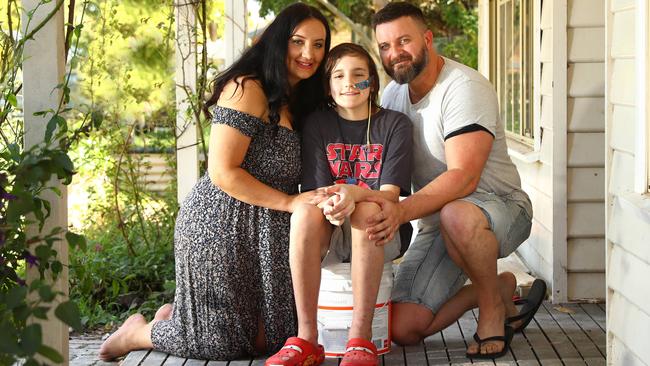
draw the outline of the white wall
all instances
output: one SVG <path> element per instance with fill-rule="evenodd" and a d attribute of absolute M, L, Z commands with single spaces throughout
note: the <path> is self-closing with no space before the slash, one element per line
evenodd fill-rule
<path fill-rule="evenodd" d="M 567 60 L 568 64 L 567 79 L 567 212 L 567 300 L 590 299 L 605 299 L 605 209 L 604 205 L 605 193 L 605 154 L 601 153 L 605 150 L 605 121 L 604 104 L 605 82 L 605 33 L 604 0 L 567 0 Z"/>
<path fill-rule="evenodd" d="M 534 108 L 536 132 L 535 152 L 509 141 L 509 145 L 516 153 L 511 154 L 522 178 L 522 185 L 533 201 L 534 216 L 532 232 L 528 241 L 517 251 L 535 275 L 543 278 L 551 285 L 554 302 L 583 299 L 603 299 L 605 295 L 605 156 L 605 110 L 604 105 L 605 83 L 605 0 L 534 0 L 534 53 L 535 91 Z M 490 13 L 489 1 L 479 1 L 479 66 L 484 74 L 489 75 L 490 66 L 488 54 L 496 45 L 490 45 L 489 26 Z"/>
<path fill-rule="evenodd" d="M 518 252 L 524 261 L 537 277 L 542 277 L 550 285 L 553 302 L 567 301 L 567 229 L 567 159 L 569 158 L 567 148 L 567 93 L 568 73 L 566 67 L 560 67 L 567 62 L 567 35 L 565 31 L 567 22 L 567 1 L 534 1 L 535 47 L 534 51 L 535 93 L 534 108 L 538 159 L 532 161 L 513 157 L 522 179 L 522 186 L 531 197 L 534 214 L 532 231 L 529 240 L 521 246 Z"/>
<path fill-rule="evenodd" d="M 648 14 L 638 14 L 638 2 L 634 0 L 606 0 L 606 81 L 607 85 L 606 102 L 606 118 L 607 152 L 606 156 L 607 194 L 607 285 L 608 363 L 614 365 L 650 365 L 650 349 L 647 344 L 650 337 L 650 294 L 646 280 L 650 274 L 650 195 L 634 193 L 635 161 L 635 112 L 640 103 L 648 103 L 636 99 L 635 88 L 637 84 L 635 45 L 637 15 L 647 26 Z"/>

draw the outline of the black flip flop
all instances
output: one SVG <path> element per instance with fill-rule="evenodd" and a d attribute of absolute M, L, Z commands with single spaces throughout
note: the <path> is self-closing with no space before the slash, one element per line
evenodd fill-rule
<path fill-rule="evenodd" d="M 474 339 L 478 345 L 478 353 L 466 353 L 466 357 L 473 359 L 494 359 L 499 358 L 503 356 L 508 352 L 510 344 L 514 334 L 514 330 L 510 327 L 506 325 L 504 328 L 504 336 L 494 336 L 481 339 L 476 332 L 473 336 Z M 491 341 L 500 341 L 504 342 L 503 348 L 500 352 L 490 353 L 480 353 L 481 344 Z"/>
<path fill-rule="evenodd" d="M 507 318 L 505 324 L 508 325 L 515 321 L 522 320 L 522 324 L 512 330 L 516 333 L 523 331 L 533 318 L 546 296 L 547 285 L 542 279 L 535 279 L 526 298 L 514 301 L 516 305 L 523 305 L 518 315 Z"/>

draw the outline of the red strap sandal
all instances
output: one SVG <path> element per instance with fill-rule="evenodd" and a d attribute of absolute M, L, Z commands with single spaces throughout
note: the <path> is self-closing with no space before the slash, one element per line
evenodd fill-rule
<path fill-rule="evenodd" d="M 314 345 L 303 339 L 296 337 L 290 337 L 285 343 L 283 347 L 275 354 L 266 360 L 265 366 L 317 366 L 324 362 L 324 358 L 325 358 L 323 346 L 314 347 Z"/>
<path fill-rule="evenodd" d="M 368 340 L 361 338 L 350 338 L 346 345 L 346 351 L 339 366 L 378 366 L 378 358 L 376 346 Z"/>

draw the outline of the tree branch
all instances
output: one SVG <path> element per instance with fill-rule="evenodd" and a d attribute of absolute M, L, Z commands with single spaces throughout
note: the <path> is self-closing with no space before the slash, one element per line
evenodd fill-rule
<path fill-rule="evenodd" d="M 315 0 L 320 4 L 338 17 L 348 25 L 352 30 L 356 34 L 361 38 L 359 40 L 367 50 L 369 52 L 373 55 L 375 59 L 380 59 L 377 51 L 375 42 L 368 35 L 361 26 L 353 21 L 336 7 L 327 0 Z"/>

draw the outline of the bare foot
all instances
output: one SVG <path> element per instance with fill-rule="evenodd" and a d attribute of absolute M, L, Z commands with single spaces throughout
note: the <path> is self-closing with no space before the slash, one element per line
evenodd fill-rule
<path fill-rule="evenodd" d="M 99 358 L 104 361 L 108 361 L 127 354 L 129 351 L 140 348 L 140 344 L 138 344 L 138 332 L 147 326 L 146 318 L 138 313 L 131 316 L 101 345 L 99 353 Z"/>
<path fill-rule="evenodd" d="M 518 311 L 512 300 L 516 287 L 516 277 L 510 272 L 504 272 L 498 275 L 500 286 L 500 293 L 504 310 L 492 312 L 492 314 L 505 314 L 505 317 L 490 315 L 486 314 L 480 314 L 480 316 L 477 332 L 480 338 L 485 338 L 499 335 L 500 336 L 504 335 L 504 323 L 506 317 L 517 315 Z M 484 342 L 481 348 L 480 353 L 499 353 L 503 348 L 504 342 L 500 341 Z M 479 350 L 478 343 L 471 343 L 467 349 L 467 353 L 472 354 L 479 353 Z M 518 322 L 513 322 L 511 326 L 516 327 Z"/>
<path fill-rule="evenodd" d="M 155 314 L 153 321 L 168 320 L 172 317 L 173 308 L 172 304 L 167 303 L 160 307 Z"/>
<path fill-rule="evenodd" d="M 483 339 L 494 336 L 504 336 L 505 308 L 502 302 L 501 304 L 494 308 L 488 314 L 486 311 L 479 313 L 479 323 L 477 329 L 478 336 Z M 480 353 L 484 354 L 489 353 L 497 353 L 501 351 L 505 345 L 503 341 L 489 341 L 481 344 Z M 473 352 L 469 351 L 467 352 L 471 353 Z"/>

